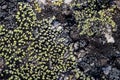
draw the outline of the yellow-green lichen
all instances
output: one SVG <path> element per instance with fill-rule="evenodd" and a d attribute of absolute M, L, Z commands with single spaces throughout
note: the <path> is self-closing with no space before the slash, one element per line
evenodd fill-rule
<path fill-rule="evenodd" d="M 9 80 L 20 80 L 18 79 L 27 80 L 31 79 L 42 80 L 56 80 L 61 73 L 71 69 L 75 64 L 75 59 L 72 53 L 68 53 L 69 49 L 70 48 L 61 43 L 56 43 L 56 38 L 60 33 L 61 32 L 51 28 L 52 27 L 51 22 L 54 18 L 44 19 L 40 21 L 35 21 L 37 20 L 32 18 L 35 17 L 36 17 L 31 7 L 26 3 L 18 3 L 19 7 L 18 6 L 19 9 L 16 15 L 17 23 L 19 23 L 17 28 L 16 28 L 13 30 L 7 30 L 5 34 L 5 30 L 3 34 L 4 35 L 1 39 L 0 37 L 0 46 L 1 46 L 0 50 L 1 52 L 0 57 L 4 57 L 3 58 L 5 62 L 5 68 L 0 75 L 0 78 L 4 79 L 5 78 Z M 67 54 L 69 55 L 66 59 L 65 54 Z"/>
<path fill-rule="evenodd" d="M 0 25 L 0 33 L 2 31 L 3 27 L 3 25 Z"/>
<path fill-rule="evenodd" d="M 114 30 L 116 25 L 114 21 L 113 22 L 112 18 L 115 8 L 115 6 L 112 6 L 106 9 L 106 7 L 104 10 L 104 8 L 98 11 L 97 8 L 99 7 L 96 5 L 96 1 L 94 0 L 93 1 L 89 0 L 90 1 L 83 1 L 82 3 L 78 2 L 80 3 L 74 3 L 71 5 L 74 10 L 74 6 L 75 7 L 79 9 L 73 11 L 76 21 L 77 19 L 77 24 L 78 28 L 80 31 L 80 35 L 84 35 L 91 36 L 94 34 L 98 34 L 102 31 L 106 30 L 106 28 L 107 30 L 106 25 L 109 25 L 112 30 Z M 88 5 L 89 4 L 91 5 Z"/>
<path fill-rule="evenodd" d="M 33 79 L 40 80 L 57 80 L 60 76 L 60 75 L 68 72 L 72 72 L 76 74 L 75 75 L 76 79 L 88 79 L 88 77 L 80 71 L 78 70 L 73 70 L 71 69 L 76 68 L 76 59 L 73 53 L 72 45 L 67 46 L 58 39 L 57 39 L 61 33 L 61 29 L 53 29 L 52 21 L 55 20 L 55 17 L 50 17 L 46 19 L 41 19 L 43 20 L 38 21 L 36 17 L 36 14 L 33 9 L 31 5 L 27 3 L 19 2 L 17 6 L 18 6 L 18 11 L 17 11 L 15 16 L 17 25 L 19 25 L 17 27 L 11 30 L 7 29 L 3 26 L 0 26 L 0 57 L 4 59 L 4 70 L 2 70 L 0 75 L 0 79 L 13 80 L 35 80 Z M 78 16 L 77 17 L 76 15 L 76 21 Z M 73 77 L 69 78 L 72 79 L 72 78 Z M 87 21 L 86 23 L 90 20 Z"/>
<path fill-rule="evenodd" d="M 40 0 L 32 0 L 28 3 L 30 3 L 33 9 L 33 11 L 34 9 L 36 13 L 41 13 L 42 9 L 40 6 L 41 5 L 39 1 Z"/>
<path fill-rule="evenodd" d="M 34 25 L 36 20 L 36 15 L 33 10 L 31 6 L 27 3 L 25 3 L 19 2 L 18 5 L 18 10 L 15 16 L 18 26 L 23 26 L 21 27 L 29 28 L 29 27 Z"/>
<path fill-rule="evenodd" d="M 57 1 L 53 1 L 52 4 L 55 6 L 61 6 L 63 4 L 63 0 L 55 0 Z"/>

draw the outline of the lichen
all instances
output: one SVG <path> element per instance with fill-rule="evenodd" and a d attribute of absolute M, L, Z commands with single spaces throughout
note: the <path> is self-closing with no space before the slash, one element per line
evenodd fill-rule
<path fill-rule="evenodd" d="M 2 31 L 3 27 L 3 25 L 0 25 L 0 33 Z"/>
<path fill-rule="evenodd" d="M 106 26 L 107 25 L 109 25 L 111 29 L 115 29 L 116 24 L 115 23 L 112 19 L 112 15 L 113 17 L 112 13 L 114 13 L 115 7 L 116 6 L 112 6 L 108 8 L 103 7 L 101 4 L 101 8 L 99 8 L 99 11 L 98 8 L 98 7 L 100 7 L 100 6 L 100 5 L 98 6 L 97 4 L 96 6 L 96 3 L 100 3 L 95 0 L 89 0 L 87 1 L 80 2 L 76 3 L 74 3 L 70 6 L 72 6 L 74 15 L 76 20 L 77 20 L 77 24 L 78 28 L 80 31 L 80 35 L 84 35 L 91 36 L 95 34 L 98 34 L 105 31 L 107 29 Z"/>
<path fill-rule="evenodd" d="M 41 13 L 42 10 L 41 5 L 39 0 L 32 0 L 28 1 L 31 6 L 32 6 L 33 10 L 37 13 Z"/>
<path fill-rule="evenodd" d="M 52 80 L 65 79 L 66 76 L 68 80 L 76 79 L 74 80 L 94 80 L 94 79 L 78 69 L 77 63 L 77 59 L 74 54 L 73 51 L 73 45 L 71 45 L 75 42 L 65 45 L 65 41 L 66 41 L 64 37 L 61 37 L 62 33 L 63 26 L 65 25 L 67 24 L 67 20 L 64 24 L 64 20 L 62 26 L 61 22 L 60 24 L 54 25 L 51 23 L 55 20 L 57 20 L 55 16 L 51 16 L 47 18 L 39 20 L 36 17 L 39 12 L 42 16 L 46 13 L 42 15 L 40 6 L 36 1 L 32 0 L 30 1 L 32 2 L 18 2 L 17 7 L 17 11 L 14 17 L 15 17 L 16 23 L 17 23 L 17 27 L 10 29 L 6 29 L 5 25 L 0 25 L 0 58 L 2 58 L 4 62 L 4 66 L 3 67 L 0 75 L 0 79 L 11 80 L 35 80 L 33 79 L 40 80 Z M 70 16 L 75 17 L 74 21 L 73 22 L 76 22 L 72 25 L 67 25 L 68 26 L 66 27 L 71 26 L 70 30 L 74 28 L 74 26 L 77 26 L 77 28 L 80 32 L 80 35 L 92 36 L 95 34 L 100 34 L 105 31 L 108 27 L 109 28 L 113 31 L 116 26 L 115 22 L 112 20 L 112 16 L 114 12 L 115 7 L 113 6 L 109 7 L 109 8 L 105 5 L 108 1 L 103 1 L 99 2 L 99 0 L 74 0 L 79 2 L 70 2 L 73 4 L 67 5 L 65 4 L 64 8 L 67 9 L 67 7 L 72 7 L 70 8 L 64 12 L 60 12 L 64 10 L 62 10 L 58 12 L 63 17 Z M 64 5 L 63 0 L 54 0 L 52 3 L 52 0 L 49 6 L 55 9 L 59 9 L 56 7 L 64 7 L 61 5 Z M 68 23 L 71 23 L 72 21 L 71 17 L 70 17 L 71 21 Z M 100 3 L 97 6 L 96 3 Z M 99 11 L 98 7 L 100 7 Z M 108 25 L 110 26 L 105 26 Z"/>
<path fill-rule="evenodd" d="M 52 4 L 55 6 L 61 6 L 63 4 L 63 0 L 55 0 L 51 2 L 53 3 Z"/>
<path fill-rule="evenodd" d="M 69 46 L 65 46 L 64 44 L 60 43 L 60 44 L 55 41 L 57 36 L 60 34 L 60 31 L 51 28 L 52 26 L 51 22 L 53 18 L 44 19 L 40 21 L 38 21 L 36 20 L 36 16 L 30 5 L 26 3 L 21 2 L 19 3 L 18 4 L 18 11 L 16 14 L 16 21 L 18 25 L 18 27 L 13 30 L 9 30 L 3 31 L 3 35 L 5 35 L 1 38 L 0 39 L 0 53 L 1 51 L 0 57 L 2 57 L 4 59 L 5 63 L 4 69 L 1 73 L 0 75 L 0 79 L 15 80 L 34 80 L 32 79 L 41 80 L 56 80 L 60 74 L 67 71 L 72 69 L 72 68 L 75 64 L 75 60 L 74 56 L 69 48 Z M 67 57 L 65 56 L 67 53 Z"/>
<path fill-rule="evenodd" d="M 25 3 L 19 2 L 18 5 L 18 10 L 15 16 L 16 20 L 16 22 L 20 28 L 22 25 L 22 27 L 29 28 L 29 27 L 34 25 L 36 20 L 36 15 L 33 10 L 31 6 L 27 3 Z"/>

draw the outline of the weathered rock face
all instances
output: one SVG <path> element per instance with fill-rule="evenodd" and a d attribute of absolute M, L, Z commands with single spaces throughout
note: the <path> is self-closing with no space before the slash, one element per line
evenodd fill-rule
<path fill-rule="evenodd" d="M 120 11 L 120 0 L 115 0 L 114 2 L 117 6 L 117 7 Z"/>
<path fill-rule="evenodd" d="M 15 22 L 14 17 L 14 15 L 17 9 L 16 10 L 17 0 L 10 0 L 12 1 L 7 0 L 3 1 L 5 0 L 1 0 L 0 5 L 0 24 L 4 24 L 6 28 L 12 28 L 16 27 L 16 24 L 13 22 Z"/>
<path fill-rule="evenodd" d="M 4 67 L 4 62 L 3 58 L 0 58 L 0 73 L 1 73 Z"/>
<path fill-rule="evenodd" d="M 120 79 L 120 21 L 120 17 L 119 0 L 114 0 L 116 1 L 110 0 L 0 0 L 0 80 L 8 80 L 6 79 L 13 80 L 35 80 L 33 79 L 42 80 L 109 80 L 113 79 L 118 80 Z"/>

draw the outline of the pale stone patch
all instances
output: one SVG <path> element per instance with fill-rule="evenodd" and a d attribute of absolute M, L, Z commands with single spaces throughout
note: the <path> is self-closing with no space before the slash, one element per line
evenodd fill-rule
<path fill-rule="evenodd" d="M 112 30 L 110 26 L 108 24 L 107 26 L 107 30 L 104 34 L 107 41 L 107 43 L 115 43 L 115 40 L 113 36 L 112 35 Z"/>
<path fill-rule="evenodd" d="M 46 0 L 37 0 L 37 1 L 42 3 L 45 4 L 46 4 Z"/>
<path fill-rule="evenodd" d="M 115 41 L 112 35 L 105 33 L 105 37 L 107 41 L 107 43 L 115 43 Z"/>
<path fill-rule="evenodd" d="M 69 4 L 73 1 L 71 0 L 64 0 L 64 3 Z"/>

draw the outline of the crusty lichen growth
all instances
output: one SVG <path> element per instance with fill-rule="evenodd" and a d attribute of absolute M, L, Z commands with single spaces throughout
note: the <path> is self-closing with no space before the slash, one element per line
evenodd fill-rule
<path fill-rule="evenodd" d="M 55 0 L 51 2 L 53 3 L 52 4 L 55 6 L 60 6 L 64 3 L 63 0 Z"/>
<path fill-rule="evenodd" d="M 63 80 L 94 80 L 94 78 L 90 76 L 86 75 L 77 68 L 76 68 L 72 70 L 71 71 L 71 72 L 64 74 L 66 75 L 61 75 L 60 79 Z"/>
<path fill-rule="evenodd" d="M 0 25 L 0 33 L 3 29 L 3 25 Z"/>
<path fill-rule="evenodd" d="M 91 36 L 95 34 L 98 34 L 106 30 L 108 27 L 106 27 L 106 25 L 110 25 L 109 26 L 112 30 L 115 29 L 116 24 L 115 23 L 112 19 L 112 13 L 114 13 L 115 6 L 111 6 L 110 8 L 104 8 L 105 6 L 101 6 L 104 5 L 102 2 L 102 5 L 100 6 L 99 4 L 99 7 L 102 7 L 98 10 L 96 9 L 98 9 L 98 5 L 96 5 L 96 3 L 100 3 L 98 0 L 98 2 L 95 0 L 89 0 L 87 1 L 83 1 L 76 3 L 71 4 L 72 9 L 73 7 L 73 12 L 75 17 L 77 21 L 77 25 L 79 30 L 80 30 L 80 35 L 84 35 Z M 77 9 L 74 9 L 75 8 Z"/>
<path fill-rule="evenodd" d="M 16 20 L 16 22 L 18 25 L 19 26 L 24 26 L 25 28 L 29 28 L 29 27 L 34 25 L 36 20 L 36 15 L 33 10 L 31 6 L 27 3 L 25 3 L 19 2 L 18 5 L 18 10 L 15 16 Z"/>
<path fill-rule="evenodd" d="M 42 10 L 41 5 L 39 0 L 30 0 L 29 2 L 33 9 L 36 13 L 41 13 Z"/>
<path fill-rule="evenodd" d="M 91 79 L 88 77 L 80 71 L 75 71 L 76 65 L 76 59 L 74 55 L 73 54 L 73 50 L 71 45 L 67 46 L 61 41 L 57 41 L 59 40 L 58 37 L 61 33 L 61 26 L 60 29 L 58 29 L 52 28 L 55 27 L 51 24 L 55 18 L 55 17 L 44 19 L 43 19 L 39 21 L 37 19 L 33 9 L 32 8 L 28 3 L 19 2 L 18 5 L 18 11 L 15 16 L 18 27 L 17 27 L 13 29 L 6 29 L 5 26 L 0 25 L 0 58 L 3 58 L 4 62 L 4 70 L 2 70 L 0 75 L 0 79 L 4 80 L 35 80 L 33 79 L 40 80 L 56 80 L 63 74 L 69 72 L 75 73 L 75 74 L 74 78 L 77 79 L 84 79 L 82 80 Z"/>
<path fill-rule="evenodd" d="M 0 34 L 5 35 L 3 36 L 0 35 L 0 53 L 1 51 L 0 57 L 2 57 L 4 59 L 5 63 L 4 69 L 1 73 L 0 75 L 0 79 L 15 80 L 34 80 L 32 79 L 41 80 L 56 80 L 60 74 L 67 71 L 72 69 L 72 68 L 75 64 L 75 58 L 70 48 L 61 43 L 56 43 L 56 38 L 60 33 L 60 31 L 51 28 L 52 26 L 51 22 L 53 18 L 44 19 L 40 21 L 38 21 L 36 20 L 36 16 L 33 11 L 31 7 L 31 6 L 26 3 L 18 3 L 19 8 L 17 14 L 16 13 L 16 18 L 18 25 L 18 27 L 13 30 L 9 30 L 5 29 L 2 25 Z"/>

